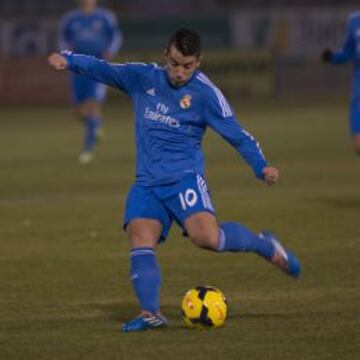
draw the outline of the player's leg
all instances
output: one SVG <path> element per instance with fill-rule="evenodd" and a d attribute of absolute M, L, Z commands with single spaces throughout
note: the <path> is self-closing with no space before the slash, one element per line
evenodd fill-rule
<path fill-rule="evenodd" d="M 236 222 L 228 222 L 219 225 L 214 215 L 207 212 L 199 212 L 188 217 L 185 221 L 184 226 L 192 241 L 196 246 L 207 249 L 220 252 L 254 252 L 268 259 L 272 257 L 274 253 L 274 247 L 270 242 L 263 241 L 262 237 L 248 229 L 248 228 L 241 224 Z"/>
<path fill-rule="evenodd" d="M 294 254 L 288 250 L 284 248 L 272 234 L 263 232 L 259 234 L 253 232 L 243 225 L 237 222 L 229 222 L 218 225 L 215 216 L 206 212 L 200 212 L 187 218 L 184 225 L 186 230 L 194 244 L 199 247 L 219 252 L 252 252 L 258 254 L 278 267 L 283 271 L 294 278 L 298 278 L 300 274 L 300 263 Z"/>
<path fill-rule="evenodd" d="M 171 210 L 177 220 L 183 227 L 186 231 L 194 244 L 202 248 L 220 252 L 253 252 L 258 254 L 278 266 L 287 273 L 297 278 L 300 273 L 300 266 L 296 257 L 281 246 L 272 235 L 266 234 L 256 234 L 240 223 L 234 222 L 229 222 L 218 225 L 208 189 L 205 180 L 199 175 L 195 176 L 190 176 L 180 181 L 172 191 L 175 195 L 166 200 L 166 204 Z M 285 261 L 280 261 L 283 257 Z"/>
<path fill-rule="evenodd" d="M 134 219 L 127 225 L 126 230 L 130 243 L 130 261 L 131 263 L 130 276 L 136 296 L 139 300 L 142 312 L 147 312 L 155 314 L 159 312 L 160 285 L 161 281 L 160 273 L 160 269 L 157 262 L 155 250 L 156 245 L 161 235 L 162 229 L 162 225 L 158 220 L 148 219 Z"/>
<path fill-rule="evenodd" d="M 360 155 L 360 133 L 358 134 L 353 135 L 353 142 L 355 150 L 358 155 Z"/>
<path fill-rule="evenodd" d="M 106 96 L 106 86 L 93 81 L 89 79 L 72 73 L 71 78 L 73 101 L 77 115 L 82 120 L 85 127 L 85 133 L 82 153 L 80 156 L 79 161 L 84 164 L 89 163 L 92 159 L 95 146 L 98 139 L 98 135 L 102 128 L 102 121 L 101 106 Z"/>
<path fill-rule="evenodd" d="M 126 204 L 125 221 L 124 221 L 127 234 L 130 240 L 130 276 L 133 288 L 140 305 L 141 311 L 140 315 L 124 324 L 123 331 L 128 332 L 144 330 L 160 327 L 167 325 L 167 321 L 160 313 L 160 299 L 161 277 L 160 269 L 157 261 L 155 248 L 158 242 L 165 239 L 170 228 L 171 222 L 166 210 L 158 199 L 145 188 L 136 185 L 130 190 Z"/>
<path fill-rule="evenodd" d="M 350 131 L 352 139 L 355 152 L 359 155 L 360 155 L 360 97 L 354 97 L 351 102 L 350 115 Z"/>
<path fill-rule="evenodd" d="M 213 214 L 206 212 L 198 212 L 186 218 L 184 226 L 192 241 L 196 246 L 207 249 L 222 252 L 222 251 L 245 252 L 257 252 L 264 256 L 269 257 L 273 254 L 273 247 L 267 244 L 262 248 L 263 242 L 259 238 L 259 236 L 251 231 L 242 224 L 235 222 L 224 223 L 219 225 L 216 218 Z"/>
<path fill-rule="evenodd" d="M 99 130 L 101 129 L 102 124 L 101 107 L 101 103 L 92 99 L 88 99 L 78 105 L 77 112 L 83 121 L 85 127 L 84 142 L 82 154 L 80 155 L 79 160 L 82 164 L 85 164 L 92 160 L 94 152 L 95 147 L 98 139 Z"/>

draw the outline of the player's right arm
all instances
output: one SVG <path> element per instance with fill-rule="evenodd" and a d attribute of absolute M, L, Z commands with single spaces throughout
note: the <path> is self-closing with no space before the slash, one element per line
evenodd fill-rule
<path fill-rule="evenodd" d="M 342 64 L 346 63 L 350 61 L 354 58 L 355 52 L 355 42 L 352 30 L 351 21 L 351 16 L 347 25 L 346 35 L 342 45 L 339 51 L 334 52 L 330 49 L 326 49 L 322 52 L 321 57 L 322 61 L 334 64 Z"/>
<path fill-rule="evenodd" d="M 51 54 L 48 59 L 49 64 L 57 71 L 68 70 L 72 71 L 78 74 L 119 89 L 128 94 L 132 93 L 138 84 L 142 73 L 147 70 L 148 64 L 136 63 L 115 64 L 90 56 L 75 54 L 68 52 L 62 52 L 61 54 L 57 53 Z"/>
<path fill-rule="evenodd" d="M 235 116 L 230 106 L 220 90 L 213 85 L 209 80 L 200 74 L 200 81 L 205 82 L 211 89 L 204 98 L 204 118 L 208 126 L 222 136 L 228 143 L 234 147 L 252 169 L 257 178 L 262 180 L 269 185 L 275 184 L 278 180 L 279 176 L 279 171 L 274 167 L 270 166 L 265 158 L 257 140 L 242 127 Z"/>

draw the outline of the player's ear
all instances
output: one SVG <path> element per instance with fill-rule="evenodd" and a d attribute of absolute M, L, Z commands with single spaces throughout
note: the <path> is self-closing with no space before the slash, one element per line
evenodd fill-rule
<path fill-rule="evenodd" d="M 198 57 L 196 67 L 198 68 L 200 65 L 202 61 L 203 57 L 202 55 Z"/>

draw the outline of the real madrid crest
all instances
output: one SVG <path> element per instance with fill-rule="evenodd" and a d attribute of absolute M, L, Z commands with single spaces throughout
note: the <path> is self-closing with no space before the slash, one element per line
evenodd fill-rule
<path fill-rule="evenodd" d="M 186 109 L 190 108 L 191 106 L 192 96 L 190 95 L 186 95 L 180 100 L 180 104 L 181 108 Z"/>

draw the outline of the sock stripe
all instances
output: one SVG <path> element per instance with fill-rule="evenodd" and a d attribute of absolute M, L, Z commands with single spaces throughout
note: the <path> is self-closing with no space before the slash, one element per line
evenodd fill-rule
<path fill-rule="evenodd" d="M 130 257 L 142 256 L 149 255 L 155 255 L 155 251 L 154 250 L 149 248 L 150 249 L 145 249 L 141 248 L 143 249 L 135 249 L 131 250 Z"/>

